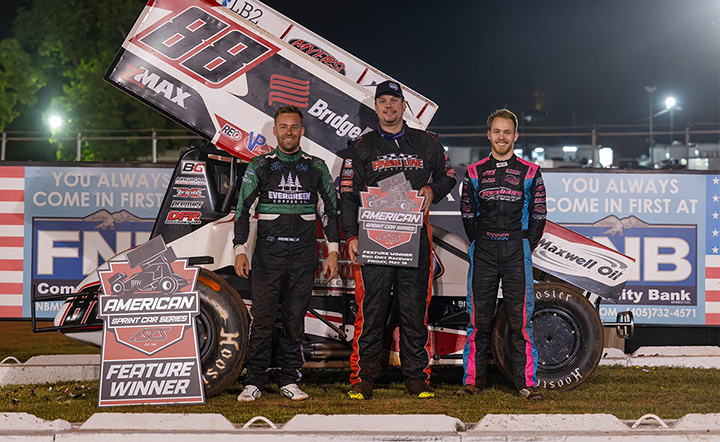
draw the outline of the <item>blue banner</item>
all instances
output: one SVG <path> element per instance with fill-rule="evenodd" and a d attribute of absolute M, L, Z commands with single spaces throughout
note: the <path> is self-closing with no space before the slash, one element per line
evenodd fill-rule
<path fill-rule="evenodd" d="M 42 167 L 25 167 L 25 191 L 24 236 L 25 260 L 22 310 L 24 318 L 30 316 L 30 293 L 34 285 L 37 297 L 71 293 L 80 282 L 99 265 L 116 254 L 147 241 L 173 170 L 166 168 L 97 167 Z M 40 318 L 53 318 L 61 302 L 37 302 L 35 314 Z"/>
<path fill-rule="evenodd" d="M 548 218 L 593 240 L 636 259 L 636 264 L 631 273 L 618 305 L 603 302 L 600 312 L 604 321 L 613 321 L 618 311 L 632 310 L 637 324 L 706 324 L 706 313 L 715 309 L 713 301 L 705 298 L 705 249 L 703 243 L 712 227 L 705 222 L 707 195 L 719 193 L 720 185 L 713 188 L 711 177 L 697 174 L 557 173 L 548 170 L 544 175 L 547 189 Z"/>

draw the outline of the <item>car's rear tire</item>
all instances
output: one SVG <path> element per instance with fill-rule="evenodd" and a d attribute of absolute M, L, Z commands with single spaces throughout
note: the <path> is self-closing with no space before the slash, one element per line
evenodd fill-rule
<path fill-rule="evenodd" d="M 538 352 L 537 379 L 539 388 L 563 391 L 575 388 L 587 380 L 597 366 L 602 355 L 603 343 L 603 330 L 601 320 L 595 308 L 583 294 L 582 290 L 569 284 L 560 282 L 542 282 L 535 284 L 535 309 L 531 320 L 533 324 L 534 339 Z M 493 356 L 500 370 L 508 379 L 512 379 L 510 360 L 510 333 L 503 303 L 498 310 L 491 339 Z"/>
<path fill-rule="evenodd" d="M 198 278 L 197 288 L 200 298 L 200 313 L 196 318 L 198 340 L 206 397 L 212 397 L 222 392 L 235 382 L 242 370 L 244 358 L 247 350 L 249 327 L 249 315 L 240 295 L 223 279 L 215 273 L 202 269 Z"/>

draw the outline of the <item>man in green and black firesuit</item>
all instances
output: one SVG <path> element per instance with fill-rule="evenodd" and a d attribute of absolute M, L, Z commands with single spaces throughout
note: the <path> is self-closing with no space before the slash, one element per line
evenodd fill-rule
<path fill-rule="evenodd" d="M 309 306 L 318 263 L 317 232 L 317 216 L 321 220 L 329 252 L 322 271 L 328 280 L 337 277 L 339 238 L 336 191 L 325 161 L 307 154 L 300 149 L 300 141 L 304 133 L 302 112 L 294 105 L 280 107 L 275 113 L 273 132 L 277 139 L 277 147 L 273 152 L 253 158 L 243 178 L 236 215 L 234 244 L 236 274 L 247 279 L 250 274 L 248 241 L 252 219 L 257 214 L 257 240 L 252 257 L 251 295 L 252 303 L 250 310 L 252 317 L 248 350 L 245 363 L 248 372 L 244 388 L 237 401 L 253 401 L 261 396 L 261 391 L 267 383 L 267 371 L 271 361 L 272 331 L 280 304 L 282 326 L 277 357 L 280 368 L 275 377 L 282 395 L 292 400 L 304 400 L 309 396 L 296 385 L 302 378 L 303 357 L 301 345 L 304 339 L 304 319 Z"/>

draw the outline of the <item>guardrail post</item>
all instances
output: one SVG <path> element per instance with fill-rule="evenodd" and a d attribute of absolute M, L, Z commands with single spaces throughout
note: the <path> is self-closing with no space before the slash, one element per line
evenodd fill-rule
<path fill-rule="evenodd" d="M 5 161 L 6 155 L 7 134 L 6 132 L 2 132 L 2 140 L 0 150 L 0 161 Z"/>
<path fill-rule="evenodd" d="M 80 131 L 77 132 L 76 144 L 77 150 L 76 161 L 81 161 L 81 150 L 82 140 L 82 136 Z"/>
<path fill-rule="evenodd" d="M 598 167 L 599 161 L 597 154 L 597 125 L 593 124 L 592 128 L 591 141 L 592 167 Z"/>
<path fill-rule="evenodd" d="M 690 123 L 688 123 L 685 129 L 685 136 L 686 158 L 686 169 L 689 169 L 690 151 Z"/>
<path fill-rule="evenodd" d="M 157 133 L 153 129 L 152 134 L 152 161 L 153 163 L 157 163 Z"/>

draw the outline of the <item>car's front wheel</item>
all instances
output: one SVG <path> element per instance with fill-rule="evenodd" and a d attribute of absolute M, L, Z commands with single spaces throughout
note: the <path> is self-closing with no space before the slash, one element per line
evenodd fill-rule
<path fill-rule="evenodd" d="M 603 346 L 603 332 L 602 323 L 598 313 L 579 288 L 563 282 L 542 282 L 535 284 L 535 307 L 531 321 L 533 325 L 534 341 L 538 351 L 537 372 L 538 387 L 556 390 L 570 390 L 582 384 L 592 373 L 601 359 Z M 491 339 L 493 356 L 500 370 L 509 379 L 513 379 L 510 360 L 511 342 L 510 332 L 503 303 L 498 310 Z"/>

